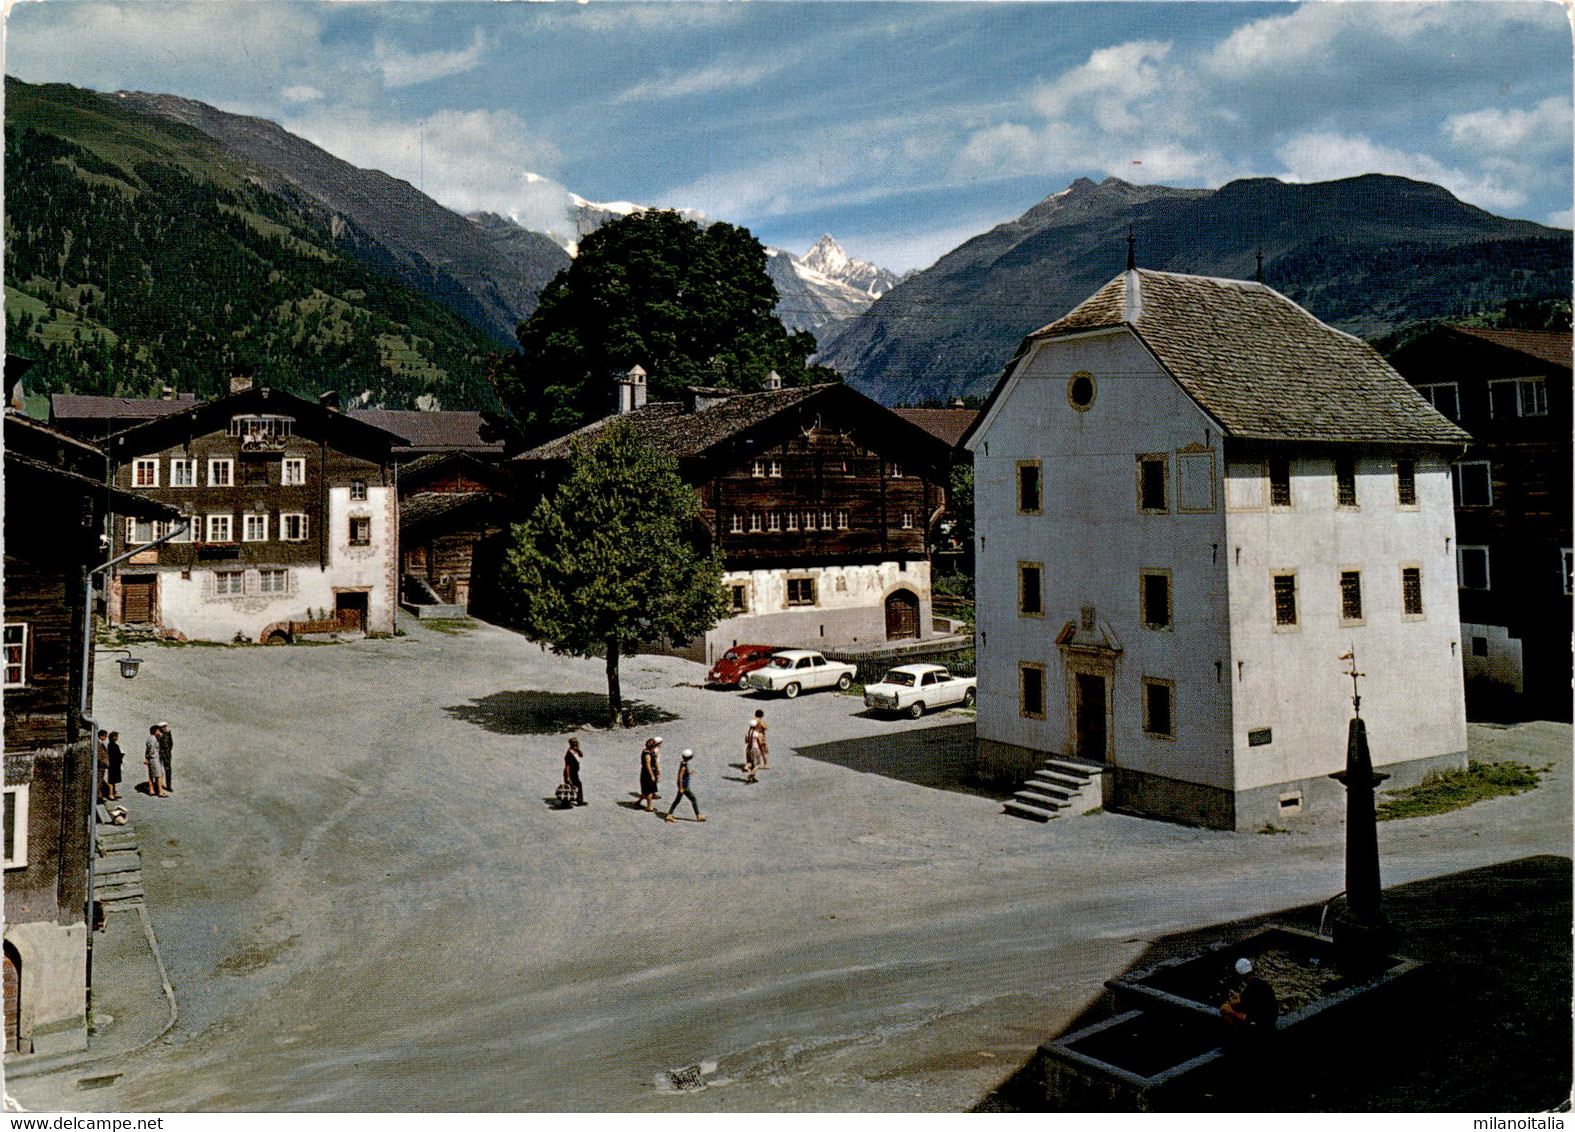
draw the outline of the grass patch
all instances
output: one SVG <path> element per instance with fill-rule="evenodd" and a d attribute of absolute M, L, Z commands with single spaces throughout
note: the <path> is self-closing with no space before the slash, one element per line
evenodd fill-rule
<path fill-rule="evenodd" d="M 1513 762 L 1480 763 L 1472 760 L 1466 769 L 1437 772 L 1428 776 L 1419 784 L 1389 793 L 1376 809 L 1377 820 L 1393 820 L 1449 812 L 1488 798 L 1521 793 L 1538 786 L 1541 771 Z"/>
<path fill-rule="evenodd" d="M 465 635 L 476 628 L 476 622 L 466 619 L 444 618 L 420 619 L 419 624 L 423 627 L 446 635 L 455 636 Z"/>
<path fill-rule="evenodd" d="M 853 683 L 841 694 L 857 697 L 862 699 L 865 691 L 865 685 L 861 683 Z"/>

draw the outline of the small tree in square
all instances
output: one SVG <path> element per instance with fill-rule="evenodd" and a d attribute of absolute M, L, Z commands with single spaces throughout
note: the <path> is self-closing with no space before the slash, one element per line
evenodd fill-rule
<path fill-rule="evenodd" d="M 649 451 L 631 425 L 617 421 L 574 449 L 567 478 L 540 502 L 528 520 L 516 526 L 503 571 L 516 623 L 526 635 L 563 656 L 605 656 L 608 685 L 609 725 L 616 725 L 622 710 L 619 661 L 635 654 L 642 644 L 665 638 L 687 640 L 707 632 L 728 610 L 719 551 L 702 553 L 696 543 L 700 508 L 694 492 L 678 475 L 675 461 Z"/>

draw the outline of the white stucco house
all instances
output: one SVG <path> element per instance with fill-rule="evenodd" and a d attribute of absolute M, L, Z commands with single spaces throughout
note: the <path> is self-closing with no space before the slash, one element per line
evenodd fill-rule
<path fill-rule="evenodd" d="M 134 556 L 120 567 L 110 584 L 109 617 L 118 624 L 149 627 L 171 637 L 210 641 L 290 639 L 296 627 L 312 624 L 389 635 L 395 630 L 399 526 L 394 453 L 404 439 L 332 408 L 237 377 L 228 396 L 191 404 L 110 435 L 104 443 L 114 485 L 176 507 L 188 524 L 175 539 Z M 166 535 L 169 525 L 126 516 L 113 527 L 116 554 Z"/>
<path fill-rule="evenodd" d="M 1398 784 L 1465 763 L 1466 738 L 1455 573 L 1450 464 L 1470 438 L 1423 399 L 1368 345 L 1325 324 L 1262 283 L 1128 269 L 1067 315 L 1025 339 L 963 443 L 975 454 L 979 759 L 988 772 L 1029 774 L 1048 756 L 1065 757 L 1100 767 L 1105 806 L 1214 828 L 1255 829 L 1344 813 L 1344 790 L 1326 776 L 1343 768 L 1352 690 L 1347 654 L 1355 653 L 1374 762 Z"/>

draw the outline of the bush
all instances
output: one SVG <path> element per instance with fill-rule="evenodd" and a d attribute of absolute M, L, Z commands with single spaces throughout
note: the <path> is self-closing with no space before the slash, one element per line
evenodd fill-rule
<path fill-rule="evenodd" d="M 1437 772 L 1429 775 L 1420 784 L 1391 792 L 1375 809 L 1378 820 L 1392 820 L 1449 812 L 1488 798 L 1521 793 L 1538 785 L 1540 771 L 1513 762 L 1481 763 L 1472 760 L 1466 769 Z"/>

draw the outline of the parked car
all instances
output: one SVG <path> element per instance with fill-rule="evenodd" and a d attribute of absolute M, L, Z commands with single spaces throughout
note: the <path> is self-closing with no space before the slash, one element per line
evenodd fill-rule
<path fill-rule="evenodd" d="M 927 664 L 912 664 L 894 667 L 878 683 L 867 685 L 865 691 L 865 706 L 874 710 L 906 714 L 919 719 L 927 710 L 958 704 L 972 708 L 976 699 L 976 677 L 952 676 L 944 667 Z"/>
<path fill-rule="evenodd" d="M 741 644 L 727 650 L 707 674 L 707 682 L 711 684 L 733 685 L 744 691 L 749 688 L 748 674 L 764 666 L 775 653 L 781 651 L 779 647 L 754 644 Z"/>
<path fill-rule="evenodd" d="M 809 650 L 790 649 L 777 652 L 763 667 L 749 674 L 748 679 L 750 687 L 756 690 L 781 693 L 788 698 L 794 698 L 803 690 L 832 687 L 844 690 L 850 686 L 856 672 L 856 666 L 826 659 L 821 653 Z"/>

